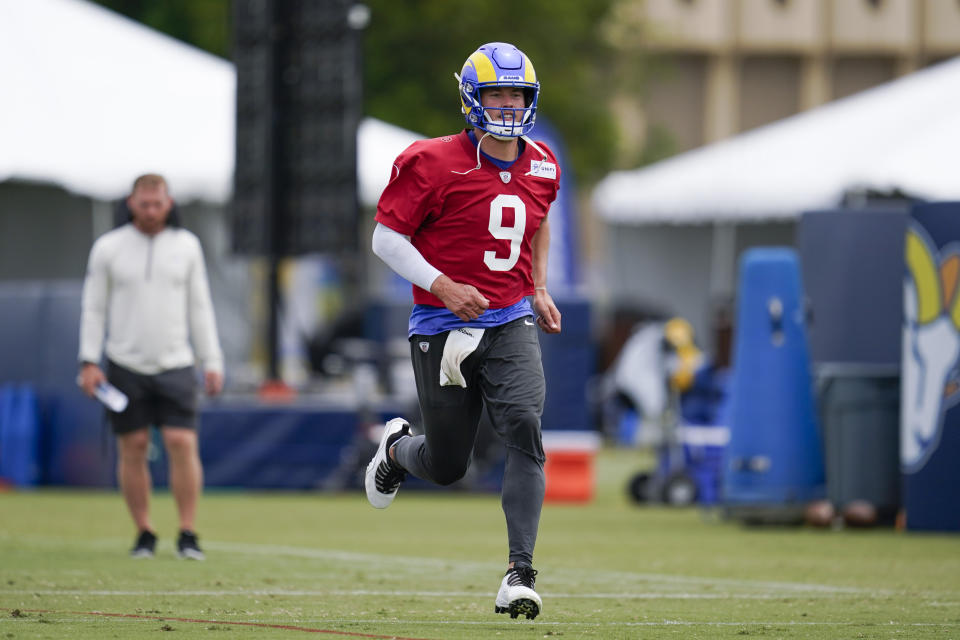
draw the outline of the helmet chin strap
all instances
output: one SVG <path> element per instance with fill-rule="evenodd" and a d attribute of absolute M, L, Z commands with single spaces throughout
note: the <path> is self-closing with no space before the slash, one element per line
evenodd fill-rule
<path fill-rule="evenodd" d="M 460 176 L 464 176 L 473 171 L 475 171 L 481 167 L 480 160 L 480 144 L 488 135 L 501 140 L 505 139 L 488 132 L 486 130 L 477 142 L 477 166 L 471 169 L 467 169 L 466 171 L 455 171 L 451 168 L 450 173 L 454 173 Z M 519 136 L 524 140 L 540 154 L 546 160 L 547 156 L 540 147 L 536 146 L 538 144 L 526 136 Z M 529 171 L 523 175 L 530 175 L 530 171 Z M 507 140 L 513 140 L 513 138 L 504 138 Z"/>
<path fill-rule="evenodd" d="M 477 152 L 476 156 L 477 160 L 477 165 L 474 167 L 464 172 L 450 170 L 454 173 L 460 175 L 465 175 L 473 171 L 477 170 L 481 168 L 480 150 L 480 146 L 482 142 L 485 137 L 492 134 L 486 131 L 483 136 L 478 140 L 477 145 Z"/>
<path fill-rule="evenodd" d="M 465 175 L 481 168 L 480 149 L 481 144 L 484 138 L 491 136 L 497 139 L 511 140 L 511 137 L 502 138 L 486 131 L 477 142 L 477 152 L 476 156 L 477 160 L 477 165 L 469 170 L 462 172 L 451 170 L 451 172 L 460 175 Z M 540 153 L 544 162 L 548 158 L 547 154 L 531 139 L 528 136 L 524 135 L 519 137 L 529 144 L 533 148 Z M 530 175 L 530 171 L 528 173 L 524 175 Z"/>
<path fill-rule="evenodd" d="M 540 153 L 543 159 L 543 160 L 547 160 L 548 156 L 534 141 L 524 134 L 521 138 L 533 147 L 536 151 Z"/>

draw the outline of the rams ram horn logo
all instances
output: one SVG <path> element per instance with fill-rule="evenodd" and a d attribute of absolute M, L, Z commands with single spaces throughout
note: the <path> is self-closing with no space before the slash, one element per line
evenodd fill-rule
<path fill-rule="evenodd" d="M 901 464 L 904 472 L 913 473 L 921 469 L 938 446 L 942 432 L 945 412 L 960 400 L 957 365 L 960 354 L 960 246 L 949 245 L 938 251 L 924 229 L 916 224 L 909 226 L 906 236 L 905 258 L 907 267 L 904 282 L 904 321 L 902 339 L 903 360 L 901 406 Z"/>

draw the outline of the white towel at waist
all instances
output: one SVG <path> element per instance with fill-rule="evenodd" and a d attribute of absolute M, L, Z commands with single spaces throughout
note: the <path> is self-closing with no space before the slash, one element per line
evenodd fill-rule
<path fill-rule="evenodd" d="M 449 331 L 445 344 L 441 362 L 440 377 L 440 386 L 458 385 L 465 388 L 467 385 L 460 368 L 461 363 L 476 349 L 483 335 L 485 330 L 481 328 L 469 327 Z"/>

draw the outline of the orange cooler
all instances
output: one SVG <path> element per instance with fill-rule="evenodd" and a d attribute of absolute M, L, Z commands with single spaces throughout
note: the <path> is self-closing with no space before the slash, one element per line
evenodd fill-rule
<path fill-rule="evenodd" d="M 544 430 L 543 441 L 546 458 L 545 469 L 546 483 L 545 502 L 589 502 L 594 494 L 595 485 L 594 460 L 600 444 L 599 434 L 591 431 Z"/>

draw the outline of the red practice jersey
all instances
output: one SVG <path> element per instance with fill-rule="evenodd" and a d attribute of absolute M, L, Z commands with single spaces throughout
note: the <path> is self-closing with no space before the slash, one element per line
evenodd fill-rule
<path fill-rule="evenodd" d="M 546 158 L 529 143 L 508 170 L 502 170 L 481 155 L 481 166 L 477 170 L 477 148 L 464 131 L 457 135 L 414 142 L 396 159 L 391 178 L 378 203 L 376 220 L 395 231 L 411 237 L 411 241 L 429 263 L 456 282 L 473 285 L 488 299 L 493 309 L 506 307 L 533 293 L 531 239 L 546 216 L 559 188 L 560 171 L 554 154 L 542 143 L 536 142 Z M 417 286 L 413 286 L 414 303 L 444 307 L 439 298 Z"/>

